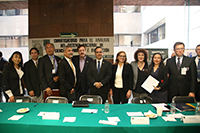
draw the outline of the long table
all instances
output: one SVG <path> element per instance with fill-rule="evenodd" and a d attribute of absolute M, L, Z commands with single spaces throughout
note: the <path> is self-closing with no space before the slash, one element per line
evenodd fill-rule
<path fill-rule="evenodd" d="M 97 104 L 90 104 L 89 109 L 98 109 L 98 113 L 81 113 L 82 107 L 74 107 L 70 104 L 41 103 L 39 103 L 35 108 L 36 103 L 0 103 L 0 109 L 4 111 L 0 113 L 0 133 L 12 132 L 17 133 L 17 132 L 21 133 L 26 132 L 31 133 L 48 132 L 46 133 L 52 132 L 56 133 L 57 132 L 61 133 L 62 132 L 68 132 L 73 133 L 71 132 L 91 133 L 89 132 L 98 133 L 107 133 L 105 132 L 114 133 L 118 132 L 121 133 L 126 133 L 130 132 L 139 133 L 161 133 L 159 132 L 165 133 L 169 133 L 173 132 L 178 133 L 184 133 L 186 132 L 191 133 L 195 133 L 200 131 L 200 124 L 185 124 L 177 118 L 177 122 L 165 122 L 160 116 L 154 119 L 150 119 L 150 125 L 131 125 L 130 121 L 130 117 L 125 112 L 136 112 L 140 111 L 143 112 L 147 112 L 150 110 L 156 114 L 156 110 L 149 104 L 125 104 L 121 105 L 113 104 L 110 105 L 110 112 L 107 114 L 102 111 L 105 105 Z M 41 116 L 36 116 L 41 112 L 60 112 L 60 120 L 43 120 Z M 14 115 L 20 115 L 15 111 L 21 108 L 25 108 L 27 107 L 31 110 L 27 113 L 23 114 L 25 116 L 17 121 L 9 120 L 7 119 Z M 107 120 L 107 117 L 115 117 L 115 116 L 119 117 L 121 121 L 116 125 L 110 125 L 98 124 L 99 120 Z M 63 122 L 64 117 L 76 117 L 76 121 L 72 123 L 68 122 Z M 194 111 L 190 111 L 186 112 L 183 112 L 183 114 L 188 115 L 194 115 Z M 165 115 L 165 112 L 162 114 Z"/>

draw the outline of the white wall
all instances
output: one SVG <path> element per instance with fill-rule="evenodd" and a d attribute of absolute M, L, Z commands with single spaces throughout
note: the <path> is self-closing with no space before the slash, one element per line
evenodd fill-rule
<path fill-rule="evenodd" d="M 148 48 L 164 48 L 173 49 L 173 46 L 175 42 L 179 41 L 183 42 L 186 46 L 186 49 L 194 49 L 198 43 L 199 45 L 200 43 L 200 36 L 199 38 L 200 30 L 200 6 L 190 6 L 190 14 L 189 20 L 190 18 L 189 25 L 189 43 L 188 40 L 188 6 L 184 7 L 185 6 L 147 6 L 149 7 L 145 7 L 142 13 L 142 32 L 144 33 L 148 31 L 152 27 L 156 24 L 163 19 L 165 19 L 166 29 L 166 35 L 165 39 L 154 43 L 149 45 L 143 45 L 143 47 Z M 144 38 L 141 39 L 144 40 Z"/>
<path fill-rule="evenodd" d="M 23 63 L 24 63 L 29 60 L 29 54 L 28 47 L 20 47 L 18 48 L 0 48 L 0 51 L 3 53 L 3 57 L 8 61 L 13 52 L 18 51 L 22 53 L 23 59 Z"/>
<path fill-rule="evenodd" d="M 22 35 L 28 35 L 28 15 L 21 15 L 17 16 L 0 16 L 0 25 L 1 29 L 0 32 L 0 36 L 7 36 Z"/>
<path fill-rule="evenodd" d="M 114 13 L 114 34 L 141 34 L 142 30 L 141 32 L 141 13 Z"/>

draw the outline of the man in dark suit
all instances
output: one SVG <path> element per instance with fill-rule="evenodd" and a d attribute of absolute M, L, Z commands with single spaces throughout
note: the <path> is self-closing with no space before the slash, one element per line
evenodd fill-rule
<path fill-rule="evenodd" d="M 78 100 L 80 96 L 85 94 L 89 94 L 89 80 L 88 82 L 86 74 L 87 72 L 89 62 L 93 60 L 93 59 L 86 55 L 86 48 L 84 44 L 80 44 L 77 49 L 78 50 L 78 54 L 80 55 L 76 56 L 73 56 L 72 60 L 76 68 L 77 81 L 76 94 L 76 99 Z"/>
<path fill-rule="evenodd" d="M 103 49 L 101 47 L 97 47 L 96 46 L 95 51 L 96 60 L 91 61 L 89 64 L 87 74 L 88 81 L 90 82 L 90 94 L 93 95 L 100 95 L 102 97 L 103 101 L 103 104 L 108 98 L 109 87 L 109 82 L 112 76 L 112 67 L 111 63 L 103 59 Z"/>
<path fill-rule="evenodd" d="M 62 53 L 64 53 L 64 57 L 59 64 L 58 71 L 59 78 L 60 82 L 60 96 L 66 97 L 67 98 L 69 102 L 71 102 L 76 99 L 75 87 L 76 85 L 77 80 L 76 79 L 76 69 L 73 63 L 72 62 L 73 52 L 71 47 L 66 47 L 65 51 Z"/>
<path fill-rule="evenodd" d="M 199 101 L 200 101 L 200 44 L 196 46 L 196 50 L 195 51 L 197 55 L 197 56 L 194 57 L 195 62 L 197 69 L 197 93 L 195 95 L 196 100 Z"/>
<path fill-rule="evenodd" d="M 52 89 L 59 89 L 59 79 L 57 71 L 57 69 L 59 62 L 62 59 L 59 57 L 54 55 L 55 48 L 53 44 L 51 43 L 49 43 L 45 45 L 45 50 L 47 54 L 39 59 L 38 69 L 39 73 L 39 77 L 42 85 L 42 90 L 46 90 L 47 91 L 47 95 L 51 95 L 52 93 Z"/>
<path fill-rule="evenodd" d="M 177 55 L 173 57 L 168 60 L 167 63 L 168 70 L 169 76 L 169 84 L 168 99 L 170 103 L 172 99 L 175 96 L 188 96 L 195 97 L 196 87 L 196 81 L 197 75 L 196 66 L 193 58 L 187 57 L 182 54 L 184 54 L 185 46 L 182 42 L 176 42 L 174 45 L 174 51 L 176 54 Z"/>
<path fill-rule="evenodd" d="M 2 80 L 3 74 L 2 74 L 4 67 L 4 65 L 8 62 L 2 57 L 3 55 L 1 51 L 0 52 L 0 103 L 2 99 L 2 92 L 1 94 L 2 90 Z"/>
<path fill-rule="evenodd" d="M 29 52 L 29 53 L 31 57 L 31 59 L 24 64 L 25 72 L 25 76 L 24 80 L 26 87 L 28 91 L 28 94 L 31 96 L 33 101 L 36 102 L 43 102 L 43 97 L 42 92 L 40 87 L 40 83 L 38 69 L 38 62 L 39 50 L 36 48 L 31 48 Z"/>

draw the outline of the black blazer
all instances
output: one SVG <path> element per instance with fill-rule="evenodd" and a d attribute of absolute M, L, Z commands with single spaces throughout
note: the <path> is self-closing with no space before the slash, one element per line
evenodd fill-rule
<path fill-rule="evenodd" d="M 24 80 L 24 82 L 25 84 L 28 91 L 28 92 L 33 90 L 35 95 L 36 96 L 40 96 L 41 92 L 40 83 L 38 69 L 35 65 L 33 60 L 32 59 L 28 61 L 24 64 L 25 71 Z"/>
<path fill-rule="evenodd" d="M 2 72 L 4 68 L 5 64 L 7 64 L 7 60 L 6 62 L 2 57 L 0 60 L 0 72 L 1 70 L 0 75 L 0 88 L 1 90 L 2 84 L 2 79 L 3 75 Z M 1 92 L 2 91 L 0 91 L 0 92 Z M 1 96 L 0 95 L 0 97 L 1 97 Z"/>
<path fill-rule="evenodd" d="M 93 60 L 93 59 L 88 56 L 86 56 L 85 64 L 83 69 L 81 73 L 80 68 L 79 64 L 80 65 L 79 63 L 80 57 L 79 55 L 77 56 L 73 56 L 72 60 L 76 68 L 77 84 L 77 89 L 81 88 L 84 93 L 88 92 L 89 86 L 89 80 L 88 82 L 86 74 L 87 72 L 89 62 Z"/>
<path fill-rule="evenodd" d="M 159 66 L 158 74 L 157 77 L 153 77 L 159 81 L 159 83 L 158 87 L 162 87 L 160 88 L 162 89 L 158 90 L 159 92 L 166 91 L 168 88 L 168 80 L 167 73 L 168 75 L 167 67 L 165 66 Z M 152 73 L 150 72 L 149 72 L 150 74 Z"/>
<path fill-rule="evenodd" d="M 68 62 L 64 57 L 59 64 L 58 69 L 58 73 L 60 84 L 60 95 L 64 97 L 67 97 L 68 99 L 69 100 L 70 100 L 69 98 L 68 95 L 70 91 L 74 88 L 75 89 L 74 85 L 75 81 L 75 77 L 72 69 L 71 68 L 70 64 Z M 74 97 L 75 99 L 75 96 Z"/>
<path fill-rule="evenodd" d="M 188 57 L 184 56 L 182 61 L 181 68 L 185 67 L 188 68 L 186 75 L 181 75 L 181 69 L 178 71 L 175 59 L 176 56 L 173 57 L 167 60 L 167 65 L 169 76 L 169 98 L 174 98 L 172 97 L 178 94 L 182 96 L 186 96 L 191 92 L 196 92 L 196 88 L 197 72 L 196 66 L 193 58 Z"/>
<path fill-rule="evenodd" d="M 133 86 L 133 81 L 132 83 L 133 79 L 133 72 L 132 68 L 130 64 L 124 64 L 122 72 L 122 79 L 123 85 L 123 89 L 126 93 L 128 90 L 132 90 Z M 116 72 L 118 67 L 118 65 L 112 65 L 112 76 L 110 84 L 111 83 L 110 85 L 112 89 L 115 89 L 114 83 L 115 83 Z"/>
<path fill-rule="evenodd" d="M 53 77 L 57 76 L 58 74 L 58 72 L 55 73 L 57 74 L 52 74 L 53 65 L 52 64 L 50 60 L 48 55 L 44 55 L 46 56 L 41 57 L 39 60 L 38 68 L 39 76 L 42 86 L 42 90 L 44 90 L 49 87 L 52 89 L 58 89 L 59 87 L 59 82 L 54 82 Z M 59 57 L 54 55 L 57 62 L 58 65 L 60 63 L 58 62 L 62 59 Z"/>
<path fill-rule="evenodd" d="M 17 72 L 14 67 L 15 66 L 5 66 L 4 70 L 3 71 L 3 79 L 2 84 L 4 91 L 11 90 L 13 95 L 15 96 L 19 96 L 21 95 L 20 92 L 19 77 L 18 73 Z M 21 79 L 21 84 L 23 92 L 24 95 L 25 90 L 24 92 L 24 88 L 22 80 Z M 6 95 L 6 99 L 8 99 L 8 97 L 6 94 L 5 97 Z M 21 67 L 22 71 L 24 71 L 23 66 L 22 69 Z M 23 80 L 24 76 L 24 74 L 22 78 Z"/>
<path fill-rule="evenodd" d="M 89 64 L 87 74 L 88 81 L 90 82 L 90 92 L 91 94 L 108 93 L 110 85 L 110 83 L 109 82 L 112 76 L 112 66 L 110 62 L 106 60 L 103 59 L 102 64 L 100 69 L 100 73 L 98 75 L 98 72 L 96 64 L 96 60 L 91 61 Z M 99 89 L 97 89 L 94 85 L 95 82 L 100 82 L 104 85 Z"/>

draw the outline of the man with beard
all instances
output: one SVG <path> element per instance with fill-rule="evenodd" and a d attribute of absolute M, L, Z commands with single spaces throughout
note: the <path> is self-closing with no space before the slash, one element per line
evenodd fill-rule
<path fill-rule="evenodd" d="M 73 56 L 72 60 L 76 68 L 77 82 L 76 95 L 76 99 L 78 100 L 80 96 L 85 94 L 89 94 L 90 90 L 89 89 L 89 80 L 88 82 L 86 74 L 87 72 L 89 62 L 93 60 L 93 59 L 86 55 L 86 48 L 84 44 L 80 44 L 77 48 L 78 52 L 79 55 L 75 56 Z"/>

